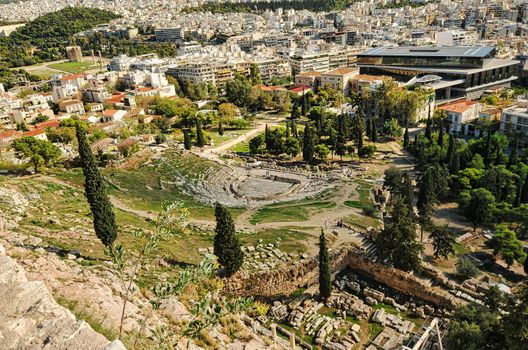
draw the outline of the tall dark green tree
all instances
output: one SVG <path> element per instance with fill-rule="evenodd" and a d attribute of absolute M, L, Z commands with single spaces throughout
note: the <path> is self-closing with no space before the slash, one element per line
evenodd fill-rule
<path fill-rule="evenodd" d="M 326 300 L 331 294 L 332 290 L 331 273 L 331 269 L 328 252 L 327 243 L 325 237 L 324 231 L 322 229 L 319 240 L 319 292 L 322 299 Z"/>
<path fill-rule="evenodd" d="M 403 145 L 404 149 L 407 149 L 409 145 L 410 140 L 409 137 L 409 131 L 407 126 L 405 129 L 405 130 L 403 138 Z"/>
<path fill-rule="evenodd" d="M 428 117 L 426 121 L 426 125 L 425 136 L 429 141 L 432 141 L 432 121 L 430 117 Z"/>
<path fill-rule="evenodd" d="M 413 211 L 414 192 L 414 188 L 410 174 L 408 171 L 406 171 L 402 173 L 403 178 L 403 182 L 401 186 L 401 192 L 400 194 L 405 204 L 407 204 L 410 209 L 410 211 Z"/>
<path fill-rule="evenodd" d="M 184 139 L 184 147 L 186 150 L 190 150 L 192 147 L 192 138 L 189 130 L 187 129 L 183 129 Z"/>
<path fill-rule="evenodd" d="M 100 173 L 96 162 L 86 138 L 86 134 L 85 127 L 78 123 L 76 125 L 76 134 L 78 142 L 78 149 L 85 180 L 85 195 L 89 204 L 93 219 L 94 230 L 97 236 L 105 246 L 111 250 L 113 249 L 113 244 L 117 237 L 117 225 L 115 219 L 115 215 L 113 211 L 112 205 L 107 195 L 105 182 Z"/>
<path fill-rule="evenodd" d="M 443 120 L 441 120 L 440 123 L 440 127 L 438 136 L 437 143 L 440 147 L 443 147 L 444 143 L 444 131 Z"/>
<path fill-rule="evenodd" d="M 374 119 L 372 121 L 371 135 L 370 138 L 372 142 L 377 142 L 377 121 L 378 120 Z"/>
<path fill-rule="evenodd" d="M 220 136 L 224 135 L 224 130 L 223 123 L 220 121 L 218 125 L 218 133 Z"/>
<path fill-rule="evenodd" d="M 429 166 L 424 172 L 420 178 L 418 186 L 418 194 L 417 207 L 419 216 L 419 220 L 421 229 L 421 241 L 423 241 L 423 232 L 426 228 L 430 226 L 431 222 L 431 217 L 433 213 L 435 204 L 437 203 L 437 196 L 435 192 L 435 184 L 434 167 Z"/>
<path fill-rule="evenodd" d="M 366 134 L 370 140 L 372 137 L 372 118 L 368 118 L 366 122 Z"/>
<path fill-rule="evenodd" d="M 400 197 L 396 197 L 393 201 L 389 216 L 385 220 L 385 227 L 377 236 L 375 242 L 378 252 L 378 256 L 387 258 L 393 263 L 395 267 L 405 270 L 419 270 L 421 266 L 421 261 L 420 254 L 424 247 L 416 241 L 416 225 L 414 216 L 409 207 Z"/>
<path fill-rule="evenodd" d="M 236 236 L 235 231 L 235 226 L 229 211 L 222 205 L 216 202 L 215 207 L 215 213 L 216 223 L 214 243 L 214 253 L 217 257 L 220 264 L 224 269 L 227 276 L 230 276 L 239 270 L 243 263 L 244 258 L 244 254 L 241 248 L 240 242 Z"/>
<path fill-rule="evenodd" d="M 202 121 L 198 119 L 196 122 L 196 145 L 199 147 L 204 147 L 205 145 L 205 140 L 203 131 L 202 126 Z"/>
<path fill-rule="evenodd" d="M 310 124 L 305 127 L 303 141 L 303 160 L 307 162 L 313 162 L 314 158 L 315 149 L 314 140 L 315 136 L 312 128 Z"/>
<path fill-rule="evenodd" d="M 443 226 L 434 226 L 431 228 L 430 235 L 432 242 L 434 253 L 435 258 L 442 257 L 447 260 L 449 254 L 454 253 L 454 246 L 456 242 L 456 236 L 453 231 L 450 230 L 447 225 Z"/>
<path fill-rule="evenodd" d="M 489 166 L 491 162 L 491 144 L 492 136 L 491 129 L 491 125 L 489 125 L 488 128 L 487 132 L 485 145 L 484 152 L 484 162 L 486 166 Z"/>

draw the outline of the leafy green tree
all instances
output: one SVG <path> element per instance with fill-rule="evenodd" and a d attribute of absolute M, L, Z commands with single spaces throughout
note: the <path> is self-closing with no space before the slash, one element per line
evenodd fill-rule
<path fill-rule="evenodd" d="M 218 261 L 224 268 L 226 275 L 230 276 L 237 272 L 242 266 L 244 258 L 244 254 L 241 248 L 240 242 L 236 236 L 234 223 L 228 210 L 222 205 L 216 202 L 215 207 L 215 211 L 216 225 L 214 243 L 214 254 L 218 257 Z"/>
<path fill-rule="evenodd" d="M 251 101 L 252 86 L 250 81 L 245 77 L 241 75 L 237 75 L 234 79 L 227 82 L 226 87 L 226 96 L 229 101 L 240 107 L 247 107 L 250 105 Z"/>
<path fill-rule="evenodd" d="M 33 165 L 35 172 L 38 172 L 41 166 L 44 165 L 48 166 L 58 159 L 60 157 L 61 153 L 60 149 L 49 141 L 42 140 L 31 137 L 23 137 L 14 141 L 11 146 L 15 152 L 15 156 L 19 159 L 25 160 L 29 160 Z"/>
<path fill-rule="evenodd" d="M 399 124 L 397 119 L 391 119 L 384 122 L 383 130 L 384 134 L 388 136 L 389 137 L 394 139 L 402 136 L 402 129 Z"/>
<path fill-rule="evenodd" d="M 76 134 L 78 142 L 78 149 L 85 180 L 85 195 L 89 203 L 93 219 L 94 229 L 97 236 L 108 249 L 113 250 L 113 244 L 117 237 L 117 226 L 111 202 L 106 192 L 106 185 L 104 180 L 99 171 L 98 167 L 86 138 L 86 133 L 84 127 L 77 123 L 76 128 Z"/>
<path fill-rule="evenodd" d="M 453 231 L 450 230 L 447 225 L 443 226 L 434 226 L 431 228 L 430 235 L 432 242 L 434 253 L 435 258 L 442 257 L 447 260 L 449 254 L 454 253 L 454 246 L 456 242 L 456 236 Z"/>
<path fill-rule="evenodd" d="M 513 298 L 507 307 L 509 313 L 508 313 L 502 317 L 501 328 L 502 332 L 504 335 L 504 349 L 513 350 L 522 350 L 526 349 L 526 344 L 528 344 L 528 282 L 525 281 L 516 292 L 516 298 Z"/>
<path fill-rule="evenodd" d="M 314 150 L 317 157 L 318 158 L 322 160 L 326 160 L 326 159 L 330 153 L 330 151 L 328 147 L 326 145 L 322 144 L 319 144 L 315 146 L 315 150 Z"/>
<path fill-rule="evenodd" d="M 261 134 L 250 139 L 249 144 L 250 153 L 253 154 L 260 154 L 263 152 L 264 144 L 264 136 Z"/>
<path fill-rule="evenodd" d="M 488 308 L 491 312 L 495 313 L 499 312 L 499 310 L 506 300 L 505 296 L 503 294 L 497 286 L 491 286 L 484 294 L 484 303 Z"/>
<path fill-rule="evenodd" d="M 402 188 L 403 178 L 403 174 L 401 170 L 394 166 L 392 166 L 385 170 L 384 175 L 384 186 L 393 194 L 391 195 L 396 195 L 400 193 L 403 193 Z"/>
<path fill-rule="evenodd" d="M 331 273 L 331 269 L 328 252 L 327 244 L 323 230 L 322 229 L 319 239 L 319 293 L 321 297 L 325 300 L 329 298 L 331 294 L 332 290 Z"/>
<path fill-rule="evenodd" d="M 421 261 L 420 254 L 424 247 L 416 241 L 416 223 L 408 205 L 402 199 L 398 197 L 393 202 L 389 217 L 385 221 L 385 227 L 377 236 L 375 242 L 380 257 L 388 258 L 393 263 L 395 267 L 405 270 L 419 270 L 421 266 Z"/>
<path fill-rule="evenodd" d="M 410 210 L 413 211 L 414 192 L 414 188 L 410 174 L 408 171 L 406 171 L 402 173 L 403 178 L 403 182 L 401 185 L 401 190 L 397 195 L 402 197 L 402 201 L 403 200 L 405 204 L 407 204 Z"/>
<path fill-rule="evenodd" d="M 371 144 L 372 145 L 365 145 L 358 149 L 358 156 L 361 158 L 369 158 L 373 157 L 377 149 L 377 147 L 376 146 Z"/>
<path fill-rule="evenodd" d="M 262 78 L 260 70 L 257 64 L 252 64 L 250 68 L 250 78 L 252 85 L 255 85 L 262 84 Z"/>
<path fill-rule="evenodd" d="M 492 211 L 494 207 L 495 203 L 495 198 L 491 192 L 483 188 L 478 188 L 471 191 L 470 194 L 469 199 L 463 208 L 465 216 L 472 222 L 474 231 L 476 231 L 477 224 L 485 224 L 490 222 L 492 217 Z"/>
<path fill-rule="evenodd" d="M 514 261 L 518 261 L 522 263 L 526 257 L 526 253 L 524 251 L 522 243 L 517 239 L 515 232 L 509 229 L 506 224 L 502 224 L 497 226 L 495 234 L 492 239 L 486 242 L 489 247 L 493 249 L 494 256 L 500 253 L 507 264 L 508 268 L 512 265 Z"/>
<path fill-rule="evenodd" d="M 480 271 L 473 261 L 469 258 L 465 256 L 463 256 L 458 258 L 456 265 L 456 274 L 460 279 L 464 280 L 475 277 L 480 274 Z"/>
<path fill-rule="evenodd" d="M 286 153 L 294 157 L 298 155 L 301 151 L 301 148 L 300 143 L 298 139 L 294 137 L 287 137 L 285 141 L 284 146 L 285 153 Z"/>
<path fill-rule="evenodd" d="M 46 128 L 46 135 L 49 141 L 53 143 L 58 143 L 69 144 L 76 139 L 76 133 L 74 127 L 60 127 L 56 128 Z"/>
<path fill-rule="evenodd" d="M 303 159 L 304 161 L 309 163 L 313 162 L 315 153 L 315 149 L 314 140 L 315 136 L 311 125 L 307 125 L 305 128 L 304 132 L 303 141 Z"/>

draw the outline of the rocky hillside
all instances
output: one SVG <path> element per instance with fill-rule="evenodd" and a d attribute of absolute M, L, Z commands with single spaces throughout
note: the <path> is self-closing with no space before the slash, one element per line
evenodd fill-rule
<path fill-rule="evenodd" d="M 0 349 L 73 349 L 114 350 L 125 349 L 120 341 L 109 342 L 104 336 L 96 332 L 85 322 L 81 320 L 76 320 L 75 316 L 67 309 L 58 304 L 53 298 L 42 281 L 28 281 L 24 269 L 13 259 L 6 255 L 4 247 L 0 245 L 0 293 L 2 300 L 0 304 Z"/>

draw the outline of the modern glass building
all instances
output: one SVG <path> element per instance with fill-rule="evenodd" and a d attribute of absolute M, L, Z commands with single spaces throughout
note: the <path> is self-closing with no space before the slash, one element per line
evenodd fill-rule
<path fill-rule="evenodd" d="M 513 60 L 495 59 L 495 47 L 376 47 L 368 50 L 358 55 L 357 64 L 360 68 L 360 74 L 380 75 L 389 76 L 408 85 L 421 85 L 435 90 L 437 100 L 441 100 L 464 97 L 471 100 L 480 98 L 484 91 L 502 86 L 507 87 L 517 78 L 517 73 L 521 62 Z"/>

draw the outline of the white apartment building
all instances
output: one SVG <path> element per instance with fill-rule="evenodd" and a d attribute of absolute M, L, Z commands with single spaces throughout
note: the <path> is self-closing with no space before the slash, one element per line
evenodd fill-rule
<path fill-rule="evenodd" d="M 502 113 L 500 125 L 500 133 L 505 135 L 511 138 L 516 134 L 518 135 L 519 146 L 524 147 L 528 146 L 528 103 L 523 103 L 516 106 L 509 108 L 503 110 Z"/>
<path fill-rule="evenodd" d="M 480 105 L 476 102 L 467 100 L 459 100 L 437 107 L 441 110 L 447 112 L 447 119 L 449 123 L 449 133 L 459 135 L 467 135 L 469 130 L 469 123 L 479 119 L 479 109 Z"/>
<path fill-rule="evenodd" d="M 156 41 L 161 42 L 183 42 L 184 38 L 184 30 L 180 27 L 177 27 L 173 28 L 164 28 L 158 29 L 154 31 Z"/>

